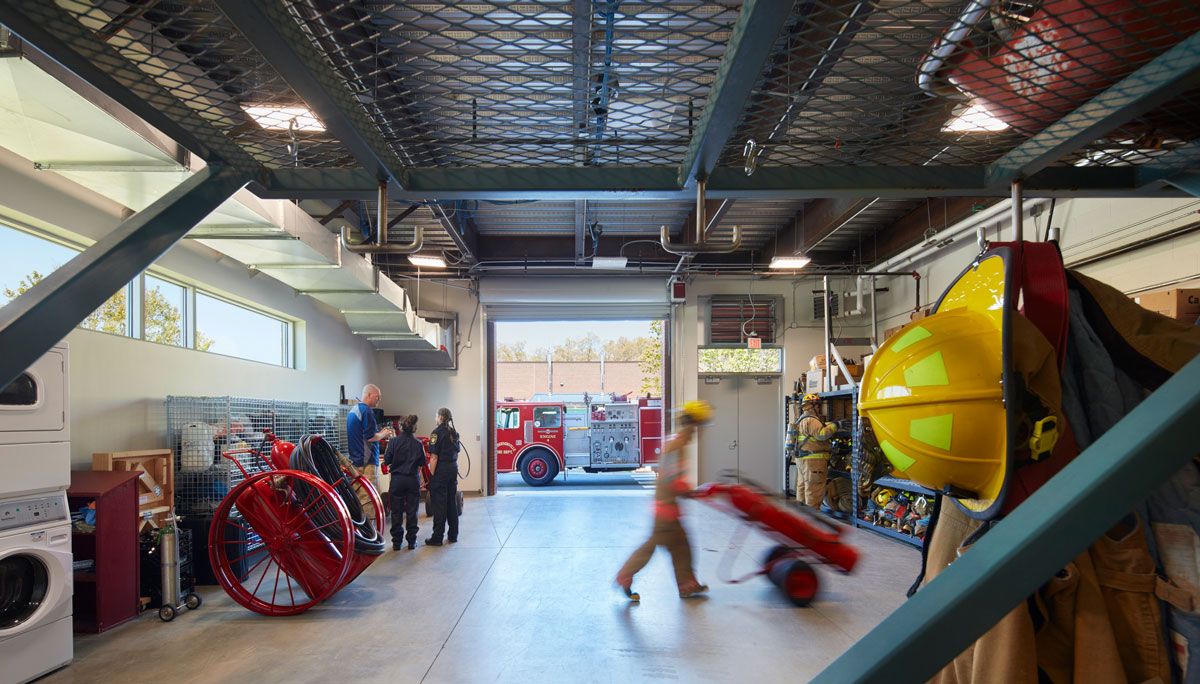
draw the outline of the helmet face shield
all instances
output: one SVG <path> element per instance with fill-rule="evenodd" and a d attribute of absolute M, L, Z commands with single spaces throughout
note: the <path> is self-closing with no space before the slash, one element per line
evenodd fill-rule
<path fill-rule="evenodd" d="M 945 291 L 932 316 L 913 322 L 884 342 L 866 367 L 858 409 L 869 421 L 881 448 L 898 475 L 953 497 L 971 517 L 992 518 L 1002 507 L 1013 460 L 1010 407 L 1014 406 L 1010 336 L 1012 270 L 1007 247 L 983 255 Z"/>

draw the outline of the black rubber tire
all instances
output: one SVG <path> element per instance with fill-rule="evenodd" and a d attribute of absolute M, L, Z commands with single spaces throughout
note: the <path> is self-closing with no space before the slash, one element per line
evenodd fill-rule
<path fill-rule="evenodd" d="M 424 491 L 422 494 L 422 501 L 426 517 L 432 518 L 433 514 L 428 491 Z"/>
<path fill-rule="evenodd" d="M 789 547 L 781 544 L 778 544 L 769 549 L 763 560 L 763 567 L 768 568 L 776 561 L 792 551 Z"/>
<path fill-rule="evenodd" d="M 159 616 L 162 621 L 169 622 L 175 618 L 176 614 L 175 608 L 169 605 L 163 605 L 159 610 Z"/>
<path fill-rule="evenodd" d="M 818 578 L 812 567 L 806 562 L 800 559 L 789 561 L 782 561 L 777 563 L 768 570 L 768 576 L 773 583 L 780 588 L 792 603 L 799 607 L 804 607 L 809 605 L 815 597 L 819 588 Z"/>
<path fill-rule="evenodd" d="M 198 594 L 192 593 L 185 598 L 185 604 L 189 610 L 197 610 L 202 604 L 202 598 Z"/>
<path fill-rule="evenodd" d="M 541 448 L 531 449 L 522 459 L 520 469 L 524 482 L 530 486 L 544 486 L 550 484 L 557 475 L 559 470 L 557 459 L 549 450 Z"/>
<path fill-rule="evenodd" d="M 455 494 L 457 510 L 459 516 L 461 517 L 463 512 L 464 499 L 462 491 L 458 490 Z"/>

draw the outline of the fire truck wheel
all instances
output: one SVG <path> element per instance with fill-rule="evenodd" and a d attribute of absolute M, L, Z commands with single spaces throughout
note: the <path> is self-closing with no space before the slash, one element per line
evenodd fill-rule
<path fill-rule="evenodd" d="M 430 502 L 430 498 L 427 491 L 422 493 L 422 499 L 426 517 L 433 518 L 432 508 Z"/>
<path fill-rule="evenodd" d="M 549 484 L 558 473 L 558 465 L 557 460 L 549 450 L 538 448 L 529 451 L 522 460 L 520 471 L 523 479 L 528 486 L 541 486 Z"/>

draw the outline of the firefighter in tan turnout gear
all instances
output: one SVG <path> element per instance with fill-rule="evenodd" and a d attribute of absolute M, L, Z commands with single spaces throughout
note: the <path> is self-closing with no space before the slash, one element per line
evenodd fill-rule
<path fill-rule="evenodd" d="M 680 598 L 689 598 L 705 594 L 709 588 L 698 581 L 694 574 L 692 550 L 682 522 L 678 498 L 691 496 L 691 487 L 685 479 L 684 451 L 694 438 L 698 429 L 712 420 L 713 410 L 709 403 L 699 400 L 692 400 L 683 405 L 678 422 L 678 433 L 667 442 L 659 463 L 654 505 L 654 524 L 652 533 L 648 540 L 632 554 L 618 573 L 616 583 L 632 601 L 640 601 L 640 595 L 632 589 L 633 576 L 648 563 L 657 547 L 662 546 L 670 553 Z"/>
<path fill-rule="evenodd" d="M 819 509 L 825 494 L 830 453 L 830 441 L 836 429 L 835 423 L 825 423 L 817 412 L 819 397 L 814 394 L 808 394 L 803 397 L 801 405 L 802 414 L 793 426 L 796 437 L 795 461 L 797 468 L 796 499 L 811 507 Z"/>

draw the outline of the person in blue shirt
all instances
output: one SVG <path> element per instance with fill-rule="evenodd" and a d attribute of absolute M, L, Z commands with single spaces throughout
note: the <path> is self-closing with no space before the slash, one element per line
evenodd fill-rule
<path fill-rule="evenodd" d="M 379 442 L 390 438 L 395 435 L 390 428 L 379 429 L 373 410 L 381 401 L 381 393 L 378 387 L 373 384 L 368 384 L 363 387 L 360 402 L 348 413 L 346 431 L 349 460 L 367 482 L 378 489 L 377 476 L 379 461 Z M 373 520 L 376 513 L 370 497 L 363 486 L 355 485 L 356 491 L 366 513 L 368 520 Z"/>

